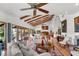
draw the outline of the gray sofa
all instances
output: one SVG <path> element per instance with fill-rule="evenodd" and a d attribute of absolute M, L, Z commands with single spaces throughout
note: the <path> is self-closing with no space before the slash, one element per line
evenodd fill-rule
<path fill-rule="evenodd" d="M 39 54 L 31 48 L 29 47 L 25 44 L 23 43 L 25 42 L 17 41 L 19 42 L 15 42 L 9 47 L 10 49 L 9 48 L 10 52 L 9 50 L 9 56 L 52 56 L 47 52 L 40 54 Z"/>

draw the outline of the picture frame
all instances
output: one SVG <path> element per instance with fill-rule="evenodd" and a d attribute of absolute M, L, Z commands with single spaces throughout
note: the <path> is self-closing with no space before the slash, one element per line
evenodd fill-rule
<path fill-rule="evenodd" d="M 65 32 L 66 34 L 67 30 L 67 20 L 66 19 L 61 22 L 62 28 L 62 32 Z"/>
<path fill-rule="evenodd" d="M 79 32 L 79 16 L 78 16 L 74 18 L 74 28 L 75 32 Z"/>

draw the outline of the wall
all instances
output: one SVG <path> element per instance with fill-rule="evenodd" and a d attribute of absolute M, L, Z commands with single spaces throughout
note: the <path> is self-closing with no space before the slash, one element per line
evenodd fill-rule
<path fill-rule="evenodd" d="M 67 32 L 65 33 L 62 32 L 62 33 L 65 37 L 66 34 L 67 36 L 73 38 L 71 40 L 71 44 L 75 45 L 73 44 L 75 44 L 74 41 L 75 43 L 74 38 L 74 23 L 73 16 L 71 15 L 65 14 L 62 16 L 63 15 L 59 15 L 61 21 L 65 20 L 66 18 L 67 22 Z M 67 40 L 68 40 L 68 39 L 67 38 Z"/>
<path fill-rule="evenodd" d="M 73 45 L 75 44 L 74 37 L 74 20 L 71 15 L 68 15 L 67 18 L 67 36 L 68 36 L 72 38 L 71 41 Z"/>
<path fill-rule="evenodd" d="M 66 36 L 73 38 L 71 40 L 71 44 L 76 45 L 77 43 L 76 42 L 75 35 L 79 35 L 79 33 L 73 32 L 75 31 L 74 26 L 74 18 L 77 16 L 79 16 L 79 12 L 76 13 L 72 15 L 65 14 L 65 16 L 64 17 L 60 16 L 61 21 L 64 21 L 62 20 L 67 19 L 67 33 L 61 33 L 65 35 L 66 34 L 68 35 Z"/>
<path fill-rule="evenodd" d="M 74 18 L 78 16 L 79 16 L 79 12 L 76 13 L 72 15 L 71 16 L 72 20 L 73 32 L 73 34 L 72 34 L 74 37 L 73 42 L 74 40 L 74 44 L 77 44 L 77 40 L 75 38 L 76 35 L 79 36 L 79 32 L 74 32 L 75 31 L 74 26 Z"/>
<path fill-rule="evenodd" d="M 59 16 L 55 16 L 54 19 L 52 19 L 50 26 L 50 30 L 52 30 L 52 32 L 56 33 L 58 30 L 58 28 L 61 28 L 61 21 Z"/>
<path fill-rule="evenodd" d="M 48 31 L 50 32 L 51 31 L 55 33 L 56 33 L 59 27 L 61 27 L 61 23 L 60 18 L 59 16 L 54 16 L 51 21 L 44 23 L 42 24 L 50 26 L 49 27 Z M 40 29 L 41 31 L 41 26 L 43 25 L 38 25 L 38 27 L 37 25 L 35 29 Z"/>
<path fill-rule="evenodd" d="M 1 11 L 0 12 L 0 21 L 7 22 L 5 23 L 10 23 L 24 27 L 30 28 L 33 29 L 33 27 L 32 26 L 28 24 L 16 17 L 12 15 L 10 15 Z"/>

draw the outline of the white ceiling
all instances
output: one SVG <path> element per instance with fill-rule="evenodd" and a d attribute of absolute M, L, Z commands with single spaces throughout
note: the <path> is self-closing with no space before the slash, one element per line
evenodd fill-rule
<path fill-rule="evenodd" d="M 57 14 L 55 15 L 64 14 L 66 12 L 69 14 L 73 14 L 79 11 L 79 6 L 76 6 L 75 3 L 48 3 L 48 4 L 42 7 L 44 9 L 49 11 L 50 13 L 48 14 Z M 26 6 L 26 8 L 31 7 L 26 3 L 27 4 L 23 3 L 0 3 L 0 10 L 4 12 L 15 16 L 18 17 L 26 15 L 32 15 L 32 12 L 33 10 L 20 11 L 21 8 L 25 8 Z M 44 13 L 37 11 L 38 13 L 36 14 L 44 14 Z"/>

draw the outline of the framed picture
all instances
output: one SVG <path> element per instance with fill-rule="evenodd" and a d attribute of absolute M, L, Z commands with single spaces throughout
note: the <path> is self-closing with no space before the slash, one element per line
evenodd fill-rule
<path fill-rule="evenodd" d="M 67 20 L 65 20 L 61 22 L 62 28 L 62 32 L 67 32 Z"/>
<path fill-rule="evenodd" d="M 42 26 L 43 31 L 44 30 L 48 30 L 48 26 Z"/>
<path fill-rule="evenodd" d="M 75 32 L 79 32 L 79 16 L 77 17 L 75 17 L 74 20 L 74 26 Z"/>

